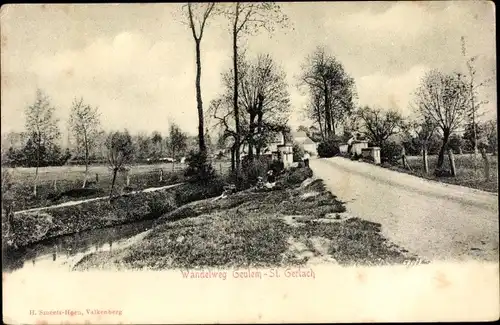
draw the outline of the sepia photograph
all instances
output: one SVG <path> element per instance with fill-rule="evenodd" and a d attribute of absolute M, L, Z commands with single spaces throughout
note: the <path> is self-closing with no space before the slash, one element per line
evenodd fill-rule
<path fill-rule="evenodd" d="M 488 1 L 353 1 L 345 2 L 220 2 L 108 4 L 6 4 L 0 10 L 1 58 L 1 143 L 3 323 L 8 324 L 118 324 L 460 321 L 498 320 L 500 315 L 496 39 L 495 4 Z"/>

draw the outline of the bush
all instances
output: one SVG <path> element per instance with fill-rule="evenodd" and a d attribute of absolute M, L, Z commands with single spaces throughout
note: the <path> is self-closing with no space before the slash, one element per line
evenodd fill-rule
<path fill-rule="evenodd" d="M 267 162 L 263 159 L 256 159 L 251 162 L 247 163 L 242 170 L 241 177 L 239 185 L 243 188 L 248 188 L 253 186 L 258 183 L 258 178 L 260 177 L 264 178 L 268 170 L 269 166 Z"/>
<path fill-rule="evenodd" d="M 333 136 L 319 143 L 317 148 L 317 152 L 319 157 L 332 157 L 340 154 L 340 149 L 341 139 L 342 138 Z"/>
<path fill-rule="evenodd" d="M 224 189 L 224 183 L 219 177 L 214 177 L 211 182 L 207 184 L 199 183 L 189 183 L 182 185 L 175 192 L 175 201 L 178 206 L 191 202 L 209 198 L 218 196 L 222 194 Z"/>
<path fill-rule="evenodd" d="M 281 183 L 287 187 L 294 186 L 301 184 L 304 180 L 313 176 L 313 171 L 309 168 L 290 168 L 279 182 L 280 183 Z"/>
<path fill-rule="evenodd" d="M 391 164 L 397 164 L 398 159 L 400 159 L 402 150 L 402 146 L 401 145 L 394 142 L 388 142 L 381 147 L 381 161 L 383 162 L 387 162 Z"/>
<path fill-rule="evenodd" d="M 272 172 L 276 175 L 282 172 L 284 168 L 284 163 L 280 161 L 276 160 L 275 160 L 270 163 L 269 168 L 269 169 L 274 171 Z"/>
<path fill-rule="evenodd" d="M 302 159 L 305 153 L 304 149 L 297 143 L 295 141 L 293 144 L 293 160 L 294 162 L 298 162 L 302 161 Z"/>
<path fill-rule="evenodd" d="M 216 176 L 215 170 L 209 161 L 206 152 L 197 152 L 191 151 L 186 159 L 187 167 L 185 172 L 185 176 L 190 178 L 190 182 L 198 182 L 206 184 L 212 181 Z"/>

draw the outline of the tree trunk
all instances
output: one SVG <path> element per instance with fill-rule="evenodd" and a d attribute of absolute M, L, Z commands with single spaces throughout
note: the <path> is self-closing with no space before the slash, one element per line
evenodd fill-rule
<path fill-rule="evenodd" d="M 204 125 L 203 106 L 201 92 L 201 65 L 200 40 L 195 40 L 196 48 L 196 66 L 197 64 L 196 73 L 196 92 L 197 102 L 198 118 L 199 122 L 198 127 L 198 134 L 199 148 L 200 152 L 206 152 L 206 147 L 204 135 Z"/>
<path fill-rule="evenodd" d="M 453 151 L 450 149 L 448 149 L 448 153 L 450 166 L 451 170 L 451 174 L 454 178 L 456 175 L 456 169 L 455 164 Z"/>
<path fill-rule="evenodd" d="M 85 150 L 85 172 L 83 184 L 82 188 L 85 188 L 86 186 L 88 176 L 89 162 L 89 150 L 88 145 L 86 132 L 84 132 Z"/>
<path fill-rule="evenodd" d="M 236 174 L 239 175 L 240 163 L 240 123 L 239 118 L 238 95 L 238 87 L 239 83 L 238 76 L 238 58 L 237 37 L 236 24 L 233 30 L 233 58 L 234 80 L 234 86 L 233 103 L 236 134 L 235 137 L 235 166 Z"/>
<path fill-rule="evenodd" d="M 428 160 L 427 148 L 425 146 L 422 151 L 423 157 L 423 163 L 424 173 L 427 174 L 429 173 Z"/>
<path fill-rule="evenodd" d="M 37 190 L 38 174 L 38 164 L 37 162 L 37 166 L 35 170 L 35 177 L 33 190 L 33 194 L 36 198 L 37 194 Z"/>
<path fill-rule="evenodd" d="M 326 132 L 326 136 L 329 137 L 330 137 L 332 131 L 331 120 L 330 102 L 329 101 L 328 90 L 327 83 L 325 80 L 324 85 L 324 96 L 325 112 Z"/>
<path fill-rule="evenodd" d="M 480 152 L 484 162 L 484 172 L 485 180 L 488 181 L 490 180 L 490 168 L 488 156 L 487 157 L 486 151 L 482 146 L 480 149 Z"/>
<path fill-rule="evenodd" d="M 40 158 L 41 142 L 38 138 L 37 140 L 37 152 L 36 154 L 37 158 L 37 162 L 36 166 L 35 175 L 34 186 L 33 193 L 36 198 L 37 195 L 37 189 L 38 175 L 38 171 L 40 164 Z M 38 137 L 40 137 L 39 134 Z"/>
<path fill-rule="evenodd" d="M 259 139 L 256 145 L 256 156 L 259 157 L 260 157 L 262 144 L 262 131 L 263 113 L 261 109 L 260 109 L 257 115 L 257 130 L 259 137 Z"/>
<path fill-rule="evenodd" d="M 231 170 L 234 171 L 235 171 L 236 166 L 235 165 L 235 146 L 234 144 L 231 148 Z"/>
<path fill-rule="evenodd" d="M 249 123 L 249 130 L 250 136 L 248 140 L 248 157 L 249 161 L 253 161 L 254 157 L 254 152 L 253 152 L 255 141 L 254 136 L 255 138 L 255 128 L 256 130 L 255 119 L 256 115 L 253 111 L 251 114 L 250 112 Z"/>
<path fill-rule="evenodd" d="M 443 137 L 443 141 L 442 145 L 440 149 L 438 158 L 437 167 L 438 169 L 443 167 L 444 161 L 445 152 L 447 147 L 450 134 L 449 130 L 444 130 Z"/>
<path fill-rule="evenodd" d="M 115 184 L 117 174 L 118 170 L 119 169 L 115 167 L 114 169 L 113 167 L 113 175 L 111 187 L 109 197 L 110 202 L 112 199 L 113 192 Z"/>

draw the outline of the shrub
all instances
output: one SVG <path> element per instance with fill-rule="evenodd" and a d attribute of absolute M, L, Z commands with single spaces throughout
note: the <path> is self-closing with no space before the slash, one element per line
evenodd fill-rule
<path fill-rule="evenodd" d="M 248 188 L 258 183 L 258 178 L 260 177 L 264 178 L 268 170 L 269 164 L 263 159 L 256 159 L 247 163 L 242 170 L 241 177 L 239 185 L 243 188 Z"/>
<path fill-rule="evenodd" d="M 200 182 L 205 184 L 211 182 L 216 176 L 215 170 L 209 161 L 206 152 L 197 152 L 191 151 L 186 159 L 187 167 L 185 172 L 185 176 L 190 177 L 190 181 L 195 182 Z"/>
<path fill-rule="evenodd" d="M 383 162 L 387 162 L 391 164 L 397 164 L 398 159 L 401 157 L 402 146 L 401 145 L 394 142 L 388 142 L 381 147 L 381 161 Z"/>
<path fill-rule="evenodd" d="M 290 168 L 286 173 L 282 179 L 280 180 L 280 184 L 281 183 L 288 187 L 298 185 L 308 178 L 313 176 L 313 171 L 309 168 Z"/>
<path fill-rule="evenodd" d="M 319 157 L 332 157 L 340 154 L 340 149 L 341 139 L 342 138 L 333 136 L 319 143 L 317 148 L 317 152 Z"/>
<path fill-rule="evenodd" d="M 275 175 L 276 175 L 282 172 L 284 168 L 284 166 L 283 162 L 276 160 L 275 160 L 270 163 L 269 168 L 271 171 L 272 169 Z"/>
<path fill-rule="evenodd" d="M 178 206 L 191 202 L 213 197 L 221 195 L 224 189 L 224 182 L 219 177 L 214 177 L 210 183 L 189 183 L 182 185 L 179 189 L 175 191 L 175 201 Z"/>
<path fill-rule="evenodd" d="M 298 162 L 302 161 L 302 159 L 305 153 L 304 149 L 297 143 L 295 141 L 293 144 L 293 160 L 294 162 Z"/>

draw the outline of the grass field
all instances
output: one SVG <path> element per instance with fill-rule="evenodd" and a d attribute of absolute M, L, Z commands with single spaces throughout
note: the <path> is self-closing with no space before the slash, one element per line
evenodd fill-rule
<path fill-rule="evenodd" d="M 94 268 L 115 269 L 149 269 L 160 270 L 173 268 L 230 267 L 261 267 L 301 265 L 315 261 L 333 260 L 341 265 L 366 264 L 393 264 L 415 259 L 416 257 L 385 239 L 381 234 L 381 225 L 356 218 L 341 215 L 345 210 L 343 203 L 326 190 L 321 180 L 313 180 L 306 184 L 302 183 L 309 176 L 301 168 L 278 180 L 278 186 L 272 190 L 264 191 L 249 189 L 218 200 L 209 199 L 190 203 L 164 215 L 156 221 L 156 225 L 143 239 L 129 247 L 108 252 L 99 252 L 88 255 L 77 264 L 75 270 L 86 270 Z"/>
<path fill-rule="evenodd" d="M 2 168 L 2 178 L 7 172 L 10 176 L 12 186 L 8 194 L 2 193 L 3 197 L 12 202 L 14 211 L 46 206 L 64 202 L 108 195 L 111 187 L 112 179 L 112 173 L 107 165 L 94 165 L 89 167 L 89 181 L 88 190 L 81 190 L 85 173 L 85 166 L 68 166 L 46 167 L 39 168 L 37 196 L 33 196 L 33 183 L 35 176 L 35 168 Z M 180 182 L 185 179 L 183 174 L 186 165 L 178 163 L 157 164 L 131 165 L 129 174 L 130 184 L 126 187 L 126 176 L 123 172 L 118 174 L 115 184 L 115 193 L 133 191 L 151 187 L 163 186 Z M 221 173 L 225 173 L 229 167 L 229 162 L 214 162 L 214 168 Z M 160 169 L 164 170 L 163 178 L 160 182 Z M 98 182 L 92 183 L 98 174 Z"/>
<path fill-rule="evenodd" d="M 479 153 L 476 160 L 473 154 L 465 154 L 459 155 L 454 155 L 457 177 L 438 177 L 433 174 L 437 164 L 437 155 L 428 156 L 429 168 L 429 174 L 425 175 L 423 168 L 422 156 L 411 156 L 407 157 L 408 163 L 410 165 L 411 171 L 402 168 L 400 160 L 399 165 L 391 167 L 391 168 L 418 176 L 442 182 L 464 186 L 491 192 L 498 192 L 498 157 L 488 154 L 490 166 L 490 180 L 486 182 L 484 175 L 484 163 Z M 450 170 L 449 156 L 445 156 L 444 168 Z"/>

